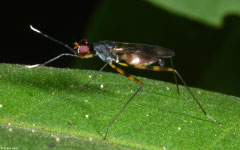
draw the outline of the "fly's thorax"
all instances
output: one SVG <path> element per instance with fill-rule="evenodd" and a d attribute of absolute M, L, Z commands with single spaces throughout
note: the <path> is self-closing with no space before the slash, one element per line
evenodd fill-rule
<path fill-rule="evenodd" d="M 111 62 L 117 59 L 116 58 L 115 52 L 114 54 L 111 50 L 115 49 L 116 48 L 116 44 L 114 42 L 108 41 L 101 41 L 93 44 L 93 48 L 97 56 L 98 56 L 105 62 Z"/>

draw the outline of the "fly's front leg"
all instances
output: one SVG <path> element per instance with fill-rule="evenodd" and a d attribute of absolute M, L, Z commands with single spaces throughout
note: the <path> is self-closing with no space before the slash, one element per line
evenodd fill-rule
<path fill-rule="evenodd" d="M 39 66 L 43 66 L 52 62 L 58 59 L 63 56 L 66 56 L 79 57 L 73 54 L 68 53 L 64 53 L 51 59 L 41 64 L 29 65 L 25 67 L 30 68 L 34 68 Z"/>
<path fill-rule="evenodd" d="M 81 86 L 83 87 L 84 86 L 88 84 L 94 80 L 101 72 L 108 64 L 107 62 L 98 72 L 93 75 L 89 81 L 85 83 L 80 85 Z"/>

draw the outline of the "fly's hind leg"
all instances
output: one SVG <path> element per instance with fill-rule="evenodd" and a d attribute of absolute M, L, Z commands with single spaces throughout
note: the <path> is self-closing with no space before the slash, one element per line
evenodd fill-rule
<path fill-rule="evenodd" d="M 178 83 L 177 77 L 175 72 L 173 72 L 174 79 L 176 84 L 178 94 L 184 98 L 184 99 L 189 100 L 193 100 L 191 98 L 184 96 L 180 93 L 180 89 Z M 172 68 L 175 70 L 174 67 L 173 62 L 171 57 L 170 59 Z"/>
<path fill-rule="evenodd" d="M 124 63 L 117 63 L 120 65 L 127 67 L 131 67 L 139 69 L 143 69 L 157 71 L 165 71 L 172 72 L 179 78 L 186 88 L 192 97 L 200 108 L 205 116 L 207 117 L 217 124 L 221 126 L 223 125 L 221 123 L 217 121 L 206 112 L 198 100 L 194 95 L 183 79 L 180 75 L 176 69 L 172 68 L 170 68 L 162 66 L 145 66 L 135 65 L 131 65 Z"/>

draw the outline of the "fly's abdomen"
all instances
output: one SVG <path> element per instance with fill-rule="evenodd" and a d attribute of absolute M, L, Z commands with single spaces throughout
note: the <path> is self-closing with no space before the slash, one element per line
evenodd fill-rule
<path fill-rule="evenodd" d="M 135 65 L 150 65 L 156 62 L 158 59 L 153 57 L 145 56 L 132 53 L 125 53 L 121 55 L 121 59 L 122 59 L 128 63 L 128 64 Z"/>

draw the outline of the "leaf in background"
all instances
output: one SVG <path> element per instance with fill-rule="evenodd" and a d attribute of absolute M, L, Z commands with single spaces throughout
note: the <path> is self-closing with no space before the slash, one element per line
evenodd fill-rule
<path fill-rule="evenodd" d="M 236 15 L 236 14 L 240 15 L 240 1 L 238 0 L 145 0 L 150 2 L 156 6 L 160 7 L 176 14 L 185 16 L 194 20 L 197 21 L 213 26 L 221 26 L 223 23 L 224 17 L 229 14 L 231 14 Z"/>

